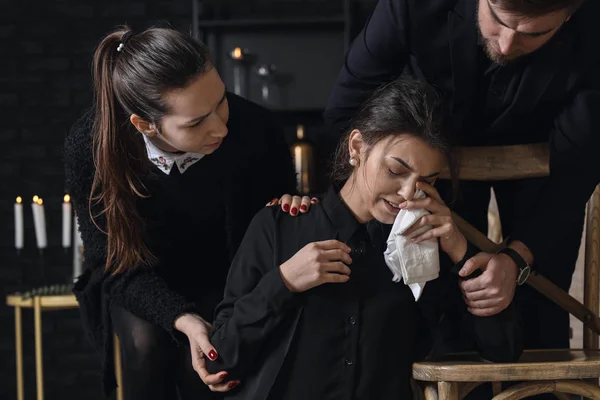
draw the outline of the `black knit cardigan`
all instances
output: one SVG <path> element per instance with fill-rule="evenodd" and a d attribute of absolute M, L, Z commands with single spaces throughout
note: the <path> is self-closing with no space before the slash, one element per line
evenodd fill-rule
<path fill-rule="evenodd" d="M 279 128 L 268 111 L 257 105 L 232 94 L 228 94 L 230 117 L 228 124 L 229 133 L 221 147 L 180 174 L 175 166 L 168 176 L 148 162 L 148 175 L 143 179 L 150 196 L 138 201 L 138 208 L 146 223 L 144 233 L 150 249 L 160 260 L 154 267 L 138 266 L 117 276 L 104 273 L 107 250 L 107 241 L 103 217 L 95 218 L 102 231 L 90 220 L 89 199 L 95 169 L 92 151 L 92 116 L 89 112 L 76 123 L 66 139 L 64 151 L 67 188 L 72 197 L 84 245 L 84 272 L 77 282 L 74 291 L 79 302 L 84 329 L 87 336 L 101 356 L 103 373 L 102 388 L 107 396 L 116 388 L 114 368 L 110 307 L 113 303 L 170 332 L 177 343 L 186 339 L 172 326 L 176 317 L 183 312 L 195 312 L 212 321 L 214 308 L 221 299 L 229 265 L 253 215 L 271 199 L 295 191 L 295 177 L 289 149 Z"/>

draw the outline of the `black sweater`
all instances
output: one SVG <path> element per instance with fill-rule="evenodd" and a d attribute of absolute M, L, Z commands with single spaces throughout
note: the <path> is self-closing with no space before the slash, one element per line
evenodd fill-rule
<path fill-rule="evenodd" d="M 123 274 L 107 276 L 104 272 L 107 250 L 107 237 L 92 223 L 88 207 L 89 197 L 94 174 L 92 147 L 91 118 L 89 113 L 77 122 L 65 142 L 65 165 L 67 185 L 78 217 L 84 246 L 85 271 L 76 284 L 74 291 L 79 302 L 86 333 L 102 356 L 103 368 L 103 387 L 106 394 L 115 388 L 109 307 L 114 302 L 134 314 L 171 332 L 176 340 L 180 339 L 174 329 L 174 319 L 183 312 L 196 312 L 208 320 L 212 320 L 214 308 L 222 298 L 223 290 L 230 263 L 253 215 L 271 199 L 294 191 L 295 181 L 291 158 L 281 130 L 274 124 L 268 111 L 235 95 L 228 94 L 230 113 L 228 125 L 229 133 L 218 150 L 190 167 L 181 175 L 175 166 L 168 176 L 149 163 L 150 174 L 144 181 L 150 195 L 148 199 L 139 199 L 139 211 L 147 223 L 146 232 L 150 249 L 158 258 L 158 265 L 150 267 L 139 266 Z M 104 220 L 100 217 L 97 222 L 104 228 Z"/>

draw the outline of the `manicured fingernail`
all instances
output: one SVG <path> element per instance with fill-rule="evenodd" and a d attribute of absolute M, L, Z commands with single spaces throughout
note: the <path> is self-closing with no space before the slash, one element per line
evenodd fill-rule
<path fill-rule="evenodd" d="M 313 204 L 317 203 L 318 199 L 314 197 L 312 198 L 311 199 L 311 203 Z"/>
<path fill-rule="evenodd" d="M 222 372 L 224 373 L 221 373 L 219 377 L 221 380 L 225 379 L 228 375 L 228 373 L 226 372 Z"/>
<path fill-rule="evenodd" d="M 232 381 L 228 383 L 228 387 L 231 388 L 233 388 L 240 384 L 240 381 Z"/>
<path fill-rule="evenodd" d="M 295 207 L 294 206 L 291 210 L 291 214 L 294 216 L 298 213 L 298 209 Z"/>
<path fill-rule="evenodd" d="M 217 356 L 217 354 L 215 350 L 210 350 L 208 354 L 208 358 L 212 361 L 216 360 Z"/>
<path fill-rule="evenodd" d="M 288 204 L 284 204 L 282 208 L 284 212 L 288 212 L 290 207 Z"/>
<path fill-rule="evenodd" d="M 300 209 L 302 212 L 306 212 L 307 208 L 307 207 L 306 205 L 302 205 L 301 204 Z"/>
<path fill-rule="evenodd" d="M 273 198 L 275 199 L 271 200 L 270 204 L 272 205 L 278 202 L 278 198 Z"/>

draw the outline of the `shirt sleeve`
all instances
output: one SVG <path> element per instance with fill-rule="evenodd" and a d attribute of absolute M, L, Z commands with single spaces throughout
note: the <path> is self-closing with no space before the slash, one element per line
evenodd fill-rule
<path fill-rule="evenodd" d="M 275 216 L 281 211 L 270 209 L 263 209 L 252 221 L 230 269 L 224 293 L 224 299 L 217 307 L 210 341 L 219 353 L 217 361 L 207 361 L 207 368 L 212 374 L 225 369 L 231 379 L 243 379 L 244 374 L 253 366 L 261 348 L 270 335 L 279 325 L 294 302 L 295 294 L 289 291 L 285 285 L 280 274 L 279 265 L 274 264 L 275 247 L 274 242 L 276 227 Z"/>
<path fill-rule="evenodd" d="M 99 215 L 100 207 L 95 207 L 90 211 L 89 202 L 94 172 L 90 121 L 79 122 L 74 128 L 65 141 L 64 157 L 67 189 L 71 195 L 83 242 L 85 263 L 87 270 L 81 284 L 75 287 L 83 296 L 90 295 L 96 298 L 81 302 L 82 306 L 95 304 L 100 308 L 101 296 L 107 295 L 109 300 L 116 302 L 131 313 L 174 334 L 174 321 L 177 316 L 186 312 L 194 312 L 196 306 L 170 287 L 157 273 L 155 267 L 138 266 L 122 274 L 110 275 L 104 272 L 106 260 L 106 246 L 105 221 L 102 216 L 95 218 L 96 226 L 90 214 Z M 102 324 L 99 320 L 101 312 L 86 310 L 86 314 L 95 320 L 83 321 L 88 328 Z M 102 282 L 102 291 L 79 286 L 94 282 Z"/>
<path fill-rule="evenodd" d="M 523 345 L 521 326 L 516 308 L 513 304 L 498 314 L 488 317 L 478 317 L 473 315 L 468 311 L 460 290 L 458 272 L 464 261 L 480 251 L 473 245 L 468 243 L 467 253 L 458 267 L 453 265 L 445 253 L 440 255 L 442 266 L 452 266 L 448 268 L 442 267 L 439 279 L 429 282 L 419 303 L 428 327 L 424 333 L 419 355 L 421 359 L 430 351 L 437 356 L 450 352 L 472 351 L 476 350 L 486 360 L 497 362 L 509 362 L 516 361 L 522 353 Z"/>
<path fill-rule="evenodd" d="M 323 116 L 326 122 L 335 128 L 337 132 L 343 131 L 362 103 L 378 86 L 393 79 L 401 73 L 407 62 L 409 52 L 408 43 L 408 6 L 406 0 L 380 0 L 362 31 L 353 42 L 346 56 L 345 62 L 339 74 Z"/>
<path fill-rule="evenodd" d="M 461 322 L 459 329 L 473 341 L 477 350 L 484 359 L 496 362 L 507 362 L 516 361 L 521 355 L 523 348 L 522 332 L 518 314 L 513 301 L 508 308 L 495 315 L 487 317 L 475 316 L 468 311 L 461 295 L 457 280 L 452 285 L 452 291 L 450 295 L 456 299 L 450 303 L 460 303 L 457 317 Z M 452 276 L 457 276 L 465 261 L 479 253 L 479 249 L 468 241 L 467 251 L 462 260 L 450 269 Z M 462 279 L 473 279 L 482 273 L 474 273 Z"/>

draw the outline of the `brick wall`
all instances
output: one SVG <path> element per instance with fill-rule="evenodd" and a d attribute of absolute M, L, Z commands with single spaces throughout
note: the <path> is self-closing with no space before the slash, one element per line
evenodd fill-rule
<path fill-rule="evenodd" d="M 152 22 L 167 20 L 174 26 L 188 30 L 191 25 L 191 0 L 154 0 L 150 1 L 103 0 L 59 0 L 53 1 L 31 0 L 0 0 L 0 285 L 3 295 L 37 283 L 42 262 L 45 267 L 47 281 L 54 283 L 68 282 L 71 274 L 71 255 L 60 248 L 61 212 L 60 206 L 64 192 L 64 181 L 62 161 L 62 145 L 65 134 L 73 122 L 91 102 L 90 58 L 94 47 L 103 35 L 114 26 L 126 22 L 141 28 Z M 80 328 L 78 311 L 72 310 L 44 314 L 44 354 L 46 399 L 99 399 L 99 367 L 97 359 L 83 338 Z M 0 305 L 0 400 L 15 397 L 14 325 L 12 309 Z M 34 194 L 43 195 L 46 209 L 49 246 L 42 259 L 36 249 L 31 214 L 28 204 Z M 25 379 L 26 397 L 33 398 L 35 391 L 32 315 L 27 309 L 23 314 L 24 325 Z M 13 249 L 13 203 L 17 194 L 25 199 L 25 250 L 18 256 Z M 262 0 L 252 2 L 263 6 L 271 2 L 284 12 L 287 6 L 291 10 L 299 3 L 293 0 Z M 355 10 L 362 15 L 372 8 L 376 0 L 361 0 Z M 325 3 L 330 4 L 329 0 L 311 0 L 311 4 Z"/>

